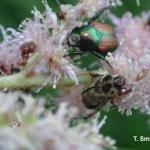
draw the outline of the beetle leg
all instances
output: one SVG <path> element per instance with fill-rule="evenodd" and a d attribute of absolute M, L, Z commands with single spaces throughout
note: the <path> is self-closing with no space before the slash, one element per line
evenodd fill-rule
<path fill-rule="evenodd" d="M 95 115 L 98 111 L 97 109 L 95 110 L 93 110 L 93 111 L 89 113 L 84 116 L 83 115 L 83 119 L 88 119 Z"/>
<path fill-rule="evenodd" d="M 112 98 L 110 101 L 113 106 L 116 107 L 118 106 L 114 103 L 113 99 Z"/>
<path fill-rule="evenodd" d="M 80 121 L 84 122 L 83 121 L 85 122 L 86 121 L 93 116 L 99 111 L 97 110 L 95 110 L 85 115 L 81 114 L 81 113 L 76 117 L 72 118 L 70 122 L 70 126 L 75 126 L 80 123 L 82 122 Z"/>
<path fill-rule="evenodd" d="M 110 9 L 109 5 L 108 7 L 105 7 L 99 10 L 88 22 L 88 24 L 97 19 L 99 19 L 97 18 L 103 14 L 105 10 Z"/>
<path fill-rule="evenodd" d="M 85 54 L 85 52 L 81 52 L 83 51 L 79 52 L 73 52 L 69 54 L 71 55 L 76 55 Z"/>
<path fill-rule="evenodd" d="M 106 60 L 105 57 L 104 57 L 100 54 L 94 51 L 91 52 L 98 57 L 106 62 L 111 69 L 113 69 L 112 65 L 109 63 L 110 62 Z"/>
<path fill-rule="evenodd" d="M 80 53 L 80 51 L 78 52 L 74 51 L 76 52 L 72 52 L 64 55 L 64 57 L 72 56 L 77 55 L 81 55 L 86 53 L 81 51 Z"/>
<path fill-rule="evenodd" d="M 95 86 L 91 86 L 93 87 L 90 87 L 86 89 L 83 91 L 82 90 L 82 94 L 83 94 L 93 89 L 94 87 L 95 89 Z"/>

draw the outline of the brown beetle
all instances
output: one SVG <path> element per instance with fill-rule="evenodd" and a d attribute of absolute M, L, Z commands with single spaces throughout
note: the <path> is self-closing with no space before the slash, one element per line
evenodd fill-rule
<path fill-rule="evenodd" d="M 109 102 L 111 102 L 114 106 L 114 99 L 120 98 L 120 97 L 129 93 L 132 89 L 131 85 L 127 84 L 126 85 L 126 81 L 125 77 L 118 75 L 113 75 L 109 73 L 105 73 L 107 74 L 98 75 L 98 73 L 94 78 L 91 84 L 83 90 L 82 95 L 82 101 L 85 106 L 89 109 L 93 109 L 95 111 L 91 113 L 86 116 L 89 117 L 93 115 L 103 107 Z"/>

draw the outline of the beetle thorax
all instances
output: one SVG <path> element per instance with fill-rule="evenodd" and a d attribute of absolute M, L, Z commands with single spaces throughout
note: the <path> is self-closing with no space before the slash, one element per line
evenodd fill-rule
<path fill-rule="evenodd" d="M 119 90 L 115 88 L 113 84 L 114 80 L 114 77 L 111 75 L 107 75 L 105 76 L 101 79 L 97 80 L 97 82 L 95 84 L 95 91 L 102 94 L 103 95 L 105 95 L 107 97 L 112 97 L 117 95 L 118 91 Z"/>

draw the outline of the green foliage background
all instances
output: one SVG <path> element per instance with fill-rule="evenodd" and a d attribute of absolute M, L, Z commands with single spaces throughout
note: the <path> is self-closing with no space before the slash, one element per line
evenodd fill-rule
<path fill-rule="evenodd" d="M 133 140 L 133 136 L 146 136 L 150 137 L 150 126 L 147 121 L 150 121 L 150 117 L 147 115 L 141 114 L 140 112 L 136 111 L 133 112 L 133 115 L 128 117 L 124 115 L 122 115 L 115 110 L 113 110 L 108 113 L 107 114 L 108 117 L 106 123 L 102 129 L 101 131 L 104 135 L 108 135 L 115 139 L 116 139 L 119 150 L 129 150 L 133 149 L 138 150 L 149 150 L 150 148 L 150 142 L 136 142 Z M 0 24 L 6 27 L 12 27 L 17 28 L 20 22 L 27 17 L 31 17 L 31 11 L 33 7 L 34 6 L 38 7 L 41 10 L 43 10 L 43 5 L 41 4 L 41 0 L 27 0 L 23 1 L 19 0 L 0 0 Z M 141 4 L 139 8 L 136 3 L 136 0 L 123 0 L 123 6 L 117 8 L 112 10 L 117 16 L 121 17 L 125 11 L 131 11 L 134 15 L 138 15 L 143 11 L 145 11 L 150 10 L 150 0 L 140 0 Z M 55 11 L 59 11 L 59 7 L 55 0 L 48 0 L 48 2 L 53 9 Z M 70 3 L 74 4 L 78 1 L 76 0 L 60 0 L 60 2 L 66 4 L 66 3 Z M 42 95 L 43 95 L 49 91 L 47 91 L 43 92 Z M 90 60 L 86 60 L 85 65 Z M 52 95 L 54 91 L 53 90 Z"/>

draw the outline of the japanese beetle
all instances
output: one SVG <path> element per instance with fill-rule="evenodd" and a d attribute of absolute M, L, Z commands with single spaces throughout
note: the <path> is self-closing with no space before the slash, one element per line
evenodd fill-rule
<path fill-rule="evenodd" d="M 112 26 L 104 23 L 102 23 L 95 21 L 103 12 L 105 10 L 109 8 L 103 8 L 102 10 L 98 11 L 94 17 L 90 19 L 90 20 L 87 24 L 80 27 L 75 27 L 71 32 L 68 37 L 68 42 L 67 42 L 69 46 L 74 47 L 79 49 L 79 51 L 76 51 L 71 54 L 83 54 L 86 52 L 90 52 L 92 53 L 101 59 L 106 61 L 109 66 L 111 66 L 108 61 L 105 60 L 105 56 L 106 56 L 108 52 L 113 52 L 118 46 L 118 41 L 114 30 Z"/>

